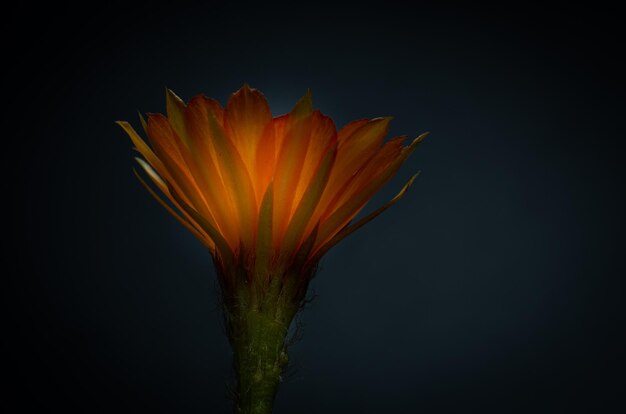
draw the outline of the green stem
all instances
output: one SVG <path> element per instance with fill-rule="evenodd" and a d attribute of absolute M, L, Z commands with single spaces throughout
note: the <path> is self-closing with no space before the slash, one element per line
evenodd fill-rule
<path fill-rule="evenodd" d="M 290 299 L 285 301 L 285 288 L 278 282 L 262 295 L 260 302 L 246 300 L 239 302 L 237 309 L 230 311 L 230 335 L 234 353 L 234 364 L 236 373 L 237 383 L 235 398 L 235 414 L 271 414 L 278 386 L 281 380 L 281 375 L 288 362 L 288 358 L 285 346 L 285 340 L 289 326 L 297 310 Z M 241 292 L 242 296 L 253 299 L 248 287 L 246 292 Z"/>

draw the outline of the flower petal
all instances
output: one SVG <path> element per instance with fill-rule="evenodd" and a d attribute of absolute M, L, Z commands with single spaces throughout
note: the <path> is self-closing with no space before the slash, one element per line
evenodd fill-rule
<path fill-rule="evenodd" d="M 273 202 L 273 186 L 270 182 L 261 204 L 260 210 L 256 244 L 255 267 L 256 275 L 264 280 L 269 276 L 268 270 L 270 265 L 272 253 L 272 234 Z"/>
<path fill-rule="evenodd" d="M 166 89 L 166 108 L 168 121 L 172 128 L 181 139 L 183 144 L 188 148 L 189 148 L 184 116 L 186 107 L 184 103 L 174 92 L 169 89 Z"/>
<path fill-rule="evenodd" d="M 397 139 L 390 141 L 378 152 L 377 157 L 360 172 L 358 180 L 354 180 L 353 188 L 346 190 L 341 202 L 332 210 L 323 215 L 316 245 L 316 250 L 327 242 L 347 224 L 352 220 L 371 198 L 394 174 L 406 159 L 428 134 L 428 132 L 419 136 L 408 147 L 400 147 L 401 140 Z"/>
<path fill-rule="evenodd" d="M 257 201 L 259 201 L 258 197 L 260 193 L 266 194 L 267 188 L 273 177 L 276 157 L 275 156 L 275 119 L 272 119 L 266 126 L 256 151 L 256 155 L 255 157 L 256 163 L 254 171 L 256 172 L 255 183 L 255 189 L 257 197 Z"/>
<path fill-rule="evenodd" d="M 288 117 L 284 136 L 277 160 L 275 171 L 280 173 L 274 175 L 274 214 L 273 227 L 274 247 L 278 248 L 279 244 L 283 237 L 292 214 L 294 206 L 294 194 L 296 190 L 306 155 L 310 138 L 311 124 L 312 104 L 310 90 L 298 102 Z"/>
<path fill-rule="evenodd" d="M 206 199 L 193 176 L 181 151 L 182 144 L 180 143 L 180 139 L 171 127 L 167 118 L 160 114 L 150 114 L 148 118 L 148 131 L 149 137 L 156 154 L 163 163 L 165 167 L 172 179 L 167 181 L 171 185 L 175 186 L 182 197 L 196 209 L 200 211 L 207 217 L 211 216 Z"/>
<path fill-rule="evenodd" d="M 137 151 L 141 154 L 156 171 L 157 173 L 167 181 L 171 183 L 175 183 L 175 180 L 162 161 L 136 132 L 128 122 L 122 121 L 117 121 L 117 124 L 121 126 L 129 136 L 134 144 Z M 145 127 L 147 134 L 147 124 Z"/>
<path fill-rule="evenodd" d="M 215 251 L 215 245 L 208 235 L 196 228 L 195 223 L 181 216 L 164 201 L 144 180 L 134 168 L 133 171 L 136 177 L 142 185 L 157 202 L 180 223 L 205 245 L 213 254 Z M 137 161 L 163 193 L 179 208 L 178 204 L 173 199 L 167 190 L 167 185 L 146 162 L 139 158 L 136 158 Z"/>
<path fill-rule="evenodd" d="M 322 159 L 331 147 L 336 148 L 337 136 L 335 124 L 329 117 L 325 116 L 318 110 L 312 112 L 310 127 L 310 137 L 306 151 L 306 155 L 303 161 L 301 173 L 293 197 L 294 208 L 299 203 L 305 191 L 313 179 Z"/>
<path fill-rule="evenodd" d="M 220 259 L 226 263 L 226 265 L 233 262 L 234 253 L 227 242 L 222 236 L 220 232 L 208 222 L 202 214 L 197 211 L 191 206 L 185 202 L 175 190 L 170 189 L 170 192 L 176 201 L 186 213 L 190 215 L 192 218 L 211 238 L 220 254 Z"/>
<path fill-rule="evenodd" d="M 343 176 L 344 174 L 351 175 L 359 169 L 380 147 L 389 128 L 391 117 L 384 118 L 375 118 L 360 127 L 355 129 L 351 134 L 340 141 L 338 149 L 339 153 L 342 158 L 342 163 L 336 171 L 337 176 Z"/>
<path fill-rule="evenodd" d="M 384 205 L 357 222 L 350 225 L 346 226 L 327 242 L 319 248 L 319 249 L 310 260 L 312 262 L 319 260 L 327 251 L 349 235 L 371 221 L 401 199 L 402 199 L 412 184 L 419 174 L 419 171 L 409 179 L 396 196 Z"/>
<path fill-rule="evenodd" d="M 149 146 L 145 142 L 137 133 L 134 129 L 128 122 L 124 121 L 117 121 L 116 123 L 128 134 L 135 147 L 158 172 L 162 175 L 165 168 L 161 160 L 157 157 Z"/>
<path fill-rule="evenodd" d="M 339 140 L 338 153 L 337 157 L 339 161 L 334 167 L 325 191 L 319 204 L 321 211 L 325 211 L 335 206 L 340 198 L 345 193 L 344 189 L 349 182 L 355 179 L 357 172 L 365 165 L 369 163 L 373 157 L 377 155 L 389 127 L 390 118 L 375 118 L 366 122 L 358 121 L 350 124 L 342 129 L 343 134 Z"/>
<path fill-rule="evenodd" d="M 147 129 L 147 123 L 144 117 L 141 113 L 142 112 L 138 112 L 138 114 L 143 130 L 146 135 L 148 134 Z"/>
<path fill-rule="evenodd" d="M 369 122 L 370 122 L 370 119 L 362 119 L 358 120 L 352 121 L 345 125 L 338 133 L 338 139 L 340 142 L 351 136 L 353 132 Z"/>
<path fill-rule="evenodd" d="M 210 111 L 217 119 L 223 112 L 218 103 L 211 99 L 200 96 L 192 99 L 189 103 L 185 112 L 185 124 L 189 139 L 189 153 L 193 160 L 196 169 L 197 179 L 206 195 L 207 201 L 215 219 L 215 227 L 220 230 L 233 250 L 239 245 L 239 220 L 236 207 L 229 194 L 229 190 L 225 186 L 218 162 L 218 157 L 211 141 L 211 134 L 208 120 Z"/>
<path fill-rule="evenodd" d="M 211 139 L 217 157 L 219 169 L 220 169 L 225 186 L 238 212 L 239 218 L 240 239 L 245 247 L 252 248 L 255 233 L 257 217 L 257 205 L 254 190 L 248 172 L 238 151 L 226 134 L 212 111 L 208 111 L 208 120 Z"/>
<path fill-rule="evenodd" d="M 272 115 L 268 104 L 263 94 L 259 91 L 251 88 L 246 84 L 231 96 L 227 104 L 224 116 L 224 129 L 239 152 L 250 174 L 255 171 L 257 149 L 267 125 L 272 119 Z M 264 190 L 255 185 L 255 190 L 258 194 L 257 198 L 260 199 Z M 256 184 L 253 180 L 253 185 Z"/>
<path fill-rule="evenodd" d="M 284 239 L 281 244 L 281 256 L 285 258 L 295 252 L 301 243 L 304 232 L 307 227 L 319 201 L 326 184 L 337 154 L 336 147 L 336 142 L 331 149 L 327 151 L 324 157 L 321 161 L 313 178 L 310 182 L 292 217 Z"/>

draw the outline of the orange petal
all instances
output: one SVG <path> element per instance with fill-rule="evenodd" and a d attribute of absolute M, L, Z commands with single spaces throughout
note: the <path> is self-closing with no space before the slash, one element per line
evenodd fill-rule
<path fill-rule="evenodd" d="M 272 257 L 272 234 L 273 202 L 273 185 L 270 183 L 264 196 L 260 208 L 259 219 L 256 243 L 255 268 L 256 276 L 265 281 L 269 276 L 268 272 Z"/>
<path fill-rule="evenodd" d="M 202 214 L 197 211 L 191 206 L 184 201 L 176 191 L 170 190 L 173 197 L 179 204 L 186 213 L 190 215 L 195 222 L 210 236 L 220 254 L 220 258 L 224 261 L 227 266 L 233 262 L 233 252 L 226 240 L 222 237 L 221 233 L 208 222 Z"/>
<path fill-rule="evenodd" d="M 363 119 L 352 121 L 345 125 L 338 133 L 338 141 L 342 141 L 351 135 L 355 130 L 368 123 L 371 119 Z"/>
<path fill-rule="evenodd" d="M 187 218 L 181 216 L 173 209 L 160 197 L 154 191 L 144 180 L 134 168 L 133 170 L 135 175 L 142 185 L 159 204 L 197 238 L 213 253 L 215 252 L 215 245 L 209 236 L 205 234 L 197 224 Z M 139 158 L 135 158 L 138 162 L 161 191 L 180 209 L 180 208 L 167 189 L 167 185 L 146 162 Z"/>
<path fill-rule="evenodd" d="M 325 219 L 342 205 L 357 195 L 361 189 L 372 181 L 374 177 L 396 160 L 401 154 L 405 137 L 395 137 L 383 145 L 358 172 L 337 191 L 333 200 L 327 207 L 321 219 Z"/>
<path fill-rule="evenodd" d="M 310 222 L 312 222 L 311 217 L 315 210 L 326 185 L 328 180 L 329 174 L 334 163 L 337 151 L 336 152 L 336 142 L 331 149 L 327 151 L 324 157 L 317 167 L 316 171 L 296 209 L 290 222 L 284 239 L 281 244 L 281 256 L 285 256 L 291 254 L 296 251 L 302 241 L 305 230 Z"/>
<path fill-rule="evenodd" d="M 323 245 L 327 242 L 347 224 L 352 220 L 378 190 L 388 181 L 417 146 L 426 137 L 427 133 L 419 136 L 407 147 L 401 147 L 402 139 L 395 139 L 390 141 L 380 150 L 372 161 L 360 171 L 358 176 L 346 190 L 344 196 L 333 210 L 326 212 L 322 219 L 316 245 L 316 249 Z"/>
<path fill-rule="evenodd" d="M 128 122 L 122 121 L 118 121 L 117 124 L 121 126 L 127 133 L 130 137 L 136 148 L 156 171 L 159 175 L 169 182 L 175 185 L 175 180 L 164 164 L 136 132 Z M 147 132 L 147 123 L 145 128 Z M 145 121 L 141 122 L 145 124 Z M 142 121 L 143 117 L 141 117 Z"/>
<path fill-rule="evenodd" d="M 202 96 L 197 96 L 190 101 L 185 112 L 185 124 L 190 140 L 190 145 L 199 155 L 203 160 L 211 160 L 213 164 L 217 164 L 217 156 L 210 139 L 211 134 L 208 119 L 208 113 L 211 112 L 221 126 L 224 112 L 219 103 L 212 99 Z"/>
<path fill-rule="evenodd" d="M 231 96 L 227 104 L 224 116 L 224 128 L 229 137 L 239 152 L 247 168 L 250 173 L 255 171 L 257 149 L 267 125 L 272 119 L 272 115 L 268 104 L 263 94 L 259 91 L 251 88 L 246 84 Z M 257 201 L 261 198 L 264 190 L 255 185 L 255 190 L 257 193 Z"/>
<path fill-rule="evenodd" d="M 275 127 L 278 117 L 270 121 L 266 126 L 256 151 L 256 165 L 254 171 L 256 171 L 256 177 L 253 177 L 258 202 L 261 203 L 258 197 L 260 193 L 265 194 L 269 185 L 273 178 L 276 159 L 275 152 L 275 145 L 276 141 L 275 134 Z"/>
<path fill-rule="evenodd" d="M 212 111 L 208 111 L 208 119 L 210 134 L 210 140 L 216 153 L 219 168 L 228 194 L 235 205 L 239 218 L 240 239 L 244 246 L 251 248 L 253 247 L 257 221 L 257 204 L 253 186 L 246 167 L 237 149 L 228 137 Z"/>
<path fill-rule="evenodd" d="M 279 155 L 282 150 L 286 135 L 289 128 L 293 120 L 292 112 L 284 115 L 277 117 L 273 119 L 273 126 L 275 139 L 275 143 L 274 147 L 275 151 L 275 159 L 278 160 Z"/>
<path fill-rule="evenodd" d="M 215 227 L 222 233 L 233 250 L 239 245 L 239 221 L 236 208 L 225 186 L 218 163 L 218 158 L 212 143 L 208 117 L 209 110 L 217 119 L 223 112 L 218 102 L 203 96 L 197 96 L 190 101 L 185 112 L 185 124 L 189 139 L 190 152 L 197 170 L 198 177 L 197 179 L 206 195 L 207 202 L 215 218 Z"/>
<path fill-rule="evenodd" d="M 294 196 L 306 155 L 310 138 L 312 105 L 310 92 L 308 92 L 296 105 L 288 118 L 282 145 L 277 159 L 274 180 L 274 213 L 273 228 L 274 245 L 277 249 L 291 217 L 294 201 Z"/>
<path fill-rule="evenodd" d="M 169 89 L 166 89 L 166 108 L 168 121 L 172 128 L 181 139 L 184 144 L 188 147 L 188 142 L 185 124 L 184 115 L 186 107 L 184 103 L 174 92 Z"/>
<path fill-rule="evenodd" d="M 416 178 L 419 174 L 419 172 L 410 178 L 408 182 L 404 185 L 398 194 L 392 199 L 384 205 L 357 222 L 348 226 L 346 226 L 327 242 L 319 247 L 319 250 L 308 260 L 313 263 L 319 260 L 327 251 L 349 235 L 374 219 L 398 201 L 403 198 L 406 193 Z"/>
<path fill-rule="evenodd" d="M 325 116 L 318 110 L 312 112 L 310 137 L 299 180 L 294 193 L 294 206 L 299 203 L 305 191 L 308 187 L 316 172 L 322 159 L 329 150 L 333 143 L 337 141 L 337 135 L 334 122 L 329 117 Z"/>
<path fill-rule="evenodd" d="M 117 121 L 116 123 L 128 134 L 135 147 L 154 168 L 162 175 L 164 174 L 165 168 L 162 163 L 154 153 L 151 149 L 128 122 L 124 121 Z"/>
<path fill-rule="evenodd" d="M 167 119 L 163 115 L 157 114 L 150 114 L 148 118 L 148 132 L 153 147 L 171 177 L 171 180 L 167 180 L 169 184 L 175 187 L 185 201 L 203 214 L 209 219 L 212 216 L 203 193 L 191 172 L 186 160 L 181 151 L 184 147 L 176 133 L 172 129 Z"/>
<path fill-rule="evenodd" d="M 344 172 L 353 173 L 379 149 L 389 128 L 391 117 L 377 118 L 373 119 L 359 127 L 354 129 L 351 134 L 340 140 L 338 150 L 341 157 L 342 157 L 341 166 Z"/>
<path fill-rule="evenodd" d="M 149 114 L 148 119 L 148 133 L 151 144 L 159 158 L 167 166 L 169 171 L 171 167 L 179 173 L 188 174 L 188 169 L 179 149 L 178 140 L 174 135 L 174 132 L 169 123 L 167 118 L 160 114 Z"/>
<path fill-rule="evenodd" d="M 373 157 L 377 155 L 388 129 L 391 118 L 375 118 L 366 122 L 358 121 L 352 123 L 342 129 L 343 135 L 339 142 L 337 161 L 331 175 L 326 189 L 319 204 L 320 210 L 325 211 L 335 206 L 341 196 L 345 194 L 344 189 L 348 183 L 354 179 L 358 171 L 365 165 L 369 163 Z"/>

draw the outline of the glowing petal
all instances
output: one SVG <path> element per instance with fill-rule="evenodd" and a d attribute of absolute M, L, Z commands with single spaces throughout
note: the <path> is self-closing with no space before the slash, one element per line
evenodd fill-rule
<path fill-rule="evenodd" d="M 333 238 L 323 245 L 320 248 L 311 259 L 311 262 L 315 262 L 317 258 L 321 258 L 327 251 L 349 235 L 374 219 L 398 201 L 402 199 L 412 184 L 419 174 L 419 172 L 410 178 L 408 182 L 404 185 L 398 194 L 392 199 L 384 205 L 360 220 L 352 224 L 345 227 L 333 237 Z"/>
<path fill-rule="evenodd" d="M 235 206 L 224 183 L 218 163 L 218 158 L 211 140 L 211 134 L 208 120 L 210 111 L 216 119 L 224 113 L 218 103 L 211 99 L 200 96 L 191 100 L 185 112 L 185 119 L 187 131 L 189 138 L 189 150 L 197 170 L 198 180 L 206 196 L 211 211 L 215 218 L 215 227 L 219 229 L 233 250 L 239 243 L 239 220 Z"/>
<path fill-rule="evenodd" d="M 357 120 L 350 122 L 343 127 L 338 133 L 338 139 L 340 142 L 351 136 L 353 132 L 362 126 L 370 122 L 370 119 L 360 119 L 362 120 Z"/>
<path fill-rule="evenodd" d="M 190 203 L 207 217 L 211 215 L 206 202 L 200 189 L 189 169 L 186 161 L 180 150 L 179 139 L 164 116 L 159 114 L 150 114 L 148 120 L 148 132 L 152 145 L 163 164 L 176 185 L 177 190 L 187 203 Z"/>
<path fill-rule="evenodd" d="M 310 137 L 306 151 L 306 155 L 303 161 L 301 172 L 293 197 L 294 208 L 299 203 L 305 191 L 313 179 L 316 172 L 322 159 L 331 147 L 336 148 L 337 135 L 334 122 L 328 117 L 322 115 L 320 111 L 316 110 L 311 114 L 310 131 Z"/>
<path fill-rule="evenodd" d="M 377 154 L 388 128 L 391 118 L 378 118 L 371 120 L 360 120 L 349 124 L 340 131 L 339 138 L 338 157 L 340 161 L 331 173 L 327 188 L 323 195 L 319 205 L 320 214 L 336 205 L 344 193 L 348 183 L 357 177 L 357 172 Z"/>
<path fill-rule="evenodd" d="M 335 161 L 336 153 L 336 148 L 334 145 L 326 154 L 320 163 L 314 176 L 304 194 L 292 218 L 281 246 L 281 254 L 283 257 L 291 254 L 295 252 L 305 230 L 318 203 L 326 185 L 330 171 Z"/>
<path fill-rule="evenodd" d="M 211 141 L 214 147 L 218 161 L 219 168 L 221 172 L 224 183 L 236 207 L 239 214 L 239 220 L 240 238 L 244 246 L 248 247 L 252 247 L 254 238 L 254 230 L 256 227 L 256 214 L 257 210 L 256 199 L 249 175 L 237 149 L 225 134 L 221 126 L 213 113 L 209 111 L 208 116 L 209 127 L 211 134 Z"/>
<path fill-rule="evenodd" d="M 161 177 L 165 178 L 168 182 L 175 183 L 176 182 L 163 163 L 152 150 L 128 123 L 124 121 L 117 121 L 117 124 L 121 126 L 130 137 L 138 152 L 142 155 Z M 177 184 L 175 185 L 179 188 Z M 147 132 L 147 125 L 146 130 Z"/>
<path fill-rule="evenodd" d="M 307 92 L 304 97 L 300 99 L 289 116 L 285 134 L 277 161 L 276 168 L 277 173 L 274 178 L 274 245 L 277 249 L 283 237 L 292 214 L 294 194 L 298 183 L 309 143 L 312 108 L 311 93 Z"/>
<path fill-rule="evenodd" d="M 150 165 L 140 158 L 135 157 L 136 160 L 153 182 L 159 189 L 172 203 L 179 211 L 181 211 L 184 217 L 181 217 L 172 209 L 158 196 L 158 201 L 163 204 L 167 211 L 174 215 L 179 220 L 183 220 L 193 227 L 195 231 L 201 235 L 205 239 L 205 243 L 213 249 L 214 247 L 214 243 L 207 234 L 203 232 L 200 228 L 189 215 L 185 213 L 177 201 L 175 200 L 170 192 L 168 185 Z M 138 177 L 144 185 L 145 181 Z M 152 195 L 155 196 L 156 192 Z"/>
<path fill-rule="evenodd" d="M 181 139 L 183 144 L 188 148 L 189 148 L 185 121 L 184 116 L 186 107 L 183 101 L 173 92 L 169 89 L 166 89 L 166 108 L 168 121 L 172 128 Z"/>
<path fill-rule="evenodd" d="M 381 188 L 392 176 L 417 146 L 427 135 L 427 133 L 421 135 L 417 138 L 408 146 L 401 149 L 398 153 L 392 152 L 388 154 L 381 150 L 379 160 L 370 164 L 375 173 L 363 186 L 352 192 L 347 192 L 348 195 L 344 198 L 345 202 L 338 207 L 322 222 L 318 236 L 317 246 L 324 245 L 328 240 L 348 223 L 365 205 L 377 190 Z M 383 149 L 388 148 L 395 149 L 394 142 L 390 141 Z M 366 177 L 367 173 L 362 175 Z"/>
<path fill-rule="evenodd" d="M 137 133 L 134 129 L 128 122 L 124 121 L 117 121 L 116 123 L 126 132 L 135 146 L 135 147 L 157 171 L 161 172 L 164 168 L 162 161 L 157 157 L 149 146 L 145 142 Z"/>
<path fill-rule="evenodd" d="M 176 191 L 170 191 L 173 197 L 180 205 L 185 212 L 191 216 L 196 223 L 209 235 L 215 244 L 216 247 L 219 251 L 221 259 L 228 264 L 233 262 L 234 258 L 233 252 L 227 242 L 222 236 L 219 231 L 212 226 L 202 215 L 184 201 Z"/>
<path fill-rule="evenodd" d="M 256 246 L 255 270 L 257 275 L 260 276 L 266 277 L 270 265 L 272 253 L 272 235 L 273 203 L 273 185 L 270 183 L 263 198 L 260 209 Z"/>
<path fill-rule="evenodd" d="M 228 102 L 224 116 L 224 128 L 230 138 L 239 151 L 242 158 L 249 172 L 254 172 L 256 165 L 256 158 L 257 148 L 265 130 L 272 119 L 272 115 L 268 104 L 263 94 L 255 89 L 251 89 L 248 85 L 244 85 L 241 89 L 232 95 Z M 258 201 L 262 195 L 263 189 L 255 185 L 255 189 Z"/>
<path fill-rule="evenodd" d="M 152 189 L 139 174 L 136 170 L 132 169 L 135 175 L 142 185 L 157 202 L 170 214 L 199 240 L 213 253 L 215 252 L 215 245 L 210 238 L 196 229 L 193 224 L 186 219 L 182 217 L 174 210 L 160 197 Z M 149 166 L 141 159 L 137 158 L 137 160 L 144 169 Z M 150 175 L 151 179 L 155 180 L 155 176 Z M 164 186 L 166 184 L 161 181 Z"/>

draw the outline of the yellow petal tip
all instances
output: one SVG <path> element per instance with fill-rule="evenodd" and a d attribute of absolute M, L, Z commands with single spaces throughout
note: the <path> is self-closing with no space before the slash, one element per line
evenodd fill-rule
<path fill-rule="evenodd" d="M 421 171 L 417 171 L 409 180 L 406 185 L 407 190 L 411 185 L 412 185 L 416 178 L 420 175 Z"/>
<path fill-rule="evenodd" d="M 169 88 L 165 87 L 166 99 L 169 102 L 173 102 L 182 103 L 184 106 L 184 103 L 180 97 L 173 91 Z"/>
<path fill-rule="evenodd" d="M 420 142 L 424 140 L 430 133 L 431 132 L 427 131 L 419 135 L 415 140 L 415 141 Z"/>

